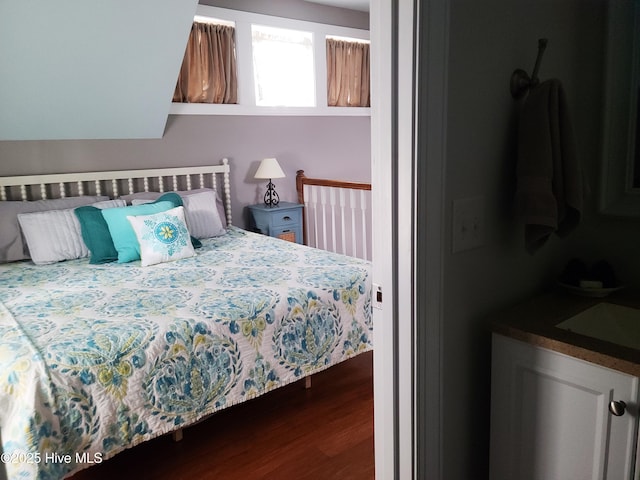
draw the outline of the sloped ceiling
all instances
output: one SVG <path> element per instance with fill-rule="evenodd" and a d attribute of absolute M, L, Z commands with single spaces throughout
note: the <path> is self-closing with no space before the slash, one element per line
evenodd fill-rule
<path fill-rule="evenodd" d="M 163 134 L 171 103 L 172 96 L 198 0 L 67 0 L 54 2 L 50 0 L 1 0 L 0 5 L 0 140 L 94 139 L 160 138 Z"/>
<path fill-rule="evenodd" d="M 312 3 L 316 3 L 323 4 L 336 7 L 349 9 L 367 12 L 369 12 L 370 8 L 370 0 L 304 0 Z"/>

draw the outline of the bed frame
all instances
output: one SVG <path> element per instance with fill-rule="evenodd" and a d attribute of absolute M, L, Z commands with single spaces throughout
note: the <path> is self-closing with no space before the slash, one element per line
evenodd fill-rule
<path fill-rule="evenodd" d="M 187 167 L 58 174 L 12 176 L 0 177 L 0 201 L 32 201 L 62 198 L 85 195 L 104 195 L 113 198 L 141 192 L 162 192 L 210 188 L 221 193 L 227 224 L 232 226 L 230 180 L 230 168 L 228 159 L 224 158 L 219 165 Z M 366 192 L 371 190 L 371 184 L 366 184 L 306 178 L 300 170 L 297 180 L 300 202 L 311 208 L 310 200 L 305 203 L 305 188 L 320 187 Z M 334 193 L 330 191 L 326 194 L 330 200 L 332 224 L 333 244 L 336 245 L 336 206 L 344 210 L 348 206 L 342 201 L 354 193 Z M 369 213 L 360 195 L 360 207 L 353 202 L 349 208 L 360 213 L 362 220 L 362 233 L 366 235 L 366 226 L 365 219 Z M 182 427 L 171 432 L 175 441 L 182 439 Z M 345 239 L 346 225 L 344 217 L 341 221 L 342 231 L 342 246 L 346 245 Z M 311 374 L 303 376 L 306 388 L 311 387 Z M 355 268 L 362 268 L 367 262 L 354 261 Z M 364 250 L 357 250 L 366 257 L 367 253 L 365 240 Z M 351 232 L 356 233 L 356 224 L 352 223 Z M 304 227 L 305 240 L 307 235 L 307 223 Z M 0 479 L 3 472 L 0 464 Z M 320 197 L 324 200 L 325 194 L 321 193 Z M 368 303 L 364 302 L 363 311 Z M 319 252 L 305 252 L 317 254 Z"/>
<path fill-rule="evenodd" d="M 34 200 L 86 195 L 107 195 L 113 198 L 133 193 L 155 191 L 159 192 L 183 190 L 191 190 L 199 188 L 211 188 L 217 192 L 221 189 L 227 224 L 232 225 L 230 182 L 230 169 L 227 158 L 223 158 L 220 165 L 189 167 L 78 173 L 0 177 L 0 201 L 15 200 Z"/>
<path fill-rule="evenodd" d="M 306 177 L 303 170 L 297 170 L 296 187 L 298 195 L 298 203 L 303 204 L 303 239 L 305 245 L 364 259 L 371 260 L 371 184 L 357 182 L 312 178 Z"/>

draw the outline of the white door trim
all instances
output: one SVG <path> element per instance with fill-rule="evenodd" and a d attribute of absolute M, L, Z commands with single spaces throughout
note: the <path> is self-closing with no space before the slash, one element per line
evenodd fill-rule
<path fill-rule="evenodd" d="M 397 364 L 398 440 L 398 479 L 416 479 L 416 433 L 417 427 L 415 412 L 415 360 L 416 356 L 415 335 L 415 246 L 415 237 L 416 227 L 414 219 L 416 189 L 415 178 L 415 130 L 416 96 L 415 81 L 416 75 L 415 60 L 417 51 L 414 0 L 397 0 L 397 15 L 395 64 L 393 69 L 396 75 L 396 91 L 395 98 L 397 115 L 394 176 L 393 174 L 395 201 L 394 222 L 396 235 L 395 242 L 396 303 L 395 309 L 397 334 L 396 353 Z"/>
<path fill-rule="evenodd" d="M 442 291 L 444 264 L 446 108 L 448 42 L 448 0 L 371 0 L 370 20 L 372 48 L 371 68 L 372 108 L 371 131 L 374 228 L 373 241 L 373 278 L 383 291 L 382 309 L 374 311 L 374 377 L 376 477 L 380 479 L 419 479 L 442 480 L 441 394 L 442 390 Z"/>
<path fill-rule="evenodd" d="M 394 45 L 392 24 L 393 0 L 371 0 L 370 11 L 371 61 L 371 129 L 372 179 L 373 281 L 382 288 L 382 302 L 380 310 L 374 309 L 374 406 L 375 470 L 377 480 L 397 479 L 397 442 L 396 363 L 395 359 L 396 341 L 393 307 L 394 303 L 392 244 L 392 165 L 394 136 L 393 103 L 393 75 L 391 67 Z"/>

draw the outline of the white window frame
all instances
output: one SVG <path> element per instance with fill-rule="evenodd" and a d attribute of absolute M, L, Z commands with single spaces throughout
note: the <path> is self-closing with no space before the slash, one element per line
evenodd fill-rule
<path fill-rule="evenodd" d="M 369 40 L 369 31 L 365 30 L 311 22 L 208 6 L 197 5 L 196 15 L 230 21 L 235 23 L 238 88 L 238 104 L 228 104 L 172 103 L 170 113 L 176 115 L 250 115 L 263 116 L 267 115 L 294 116 L 370 116 L 370 107 L 328 107 L 327 101 L 326 36 L 338 36 L 364 40 Z M 316 107 L 272 107 L 255 105 L 255 96 L 252 57 L 251 24 L 267 25 L 280 28 L 309 31 L 313 36 L 314 47 Z"/>

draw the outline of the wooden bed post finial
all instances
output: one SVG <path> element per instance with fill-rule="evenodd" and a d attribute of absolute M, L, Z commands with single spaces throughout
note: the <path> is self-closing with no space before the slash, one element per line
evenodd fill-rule
<path fill-rule="evenodd" d="M 304 170 L 298 170 L 296 174 L 296 187 L 298 198 L 298 203 L 300 204 L 304 204 L 303 185 L 303 179 L 306 178 L 304 172 Z"/>
<path fill-rule="evenodd" d="M 296 186 L 298 201 L 298 203 L 303 205 L 305 204 L 304 197 L 304 180 L 306 177 L 303 170 L 298 170 L 296 173 Z M 303 244 L 308 246 L 307 237 L 307 225 L 305 208 L 303 206 L 302 210 L 303 236 Z"/>

